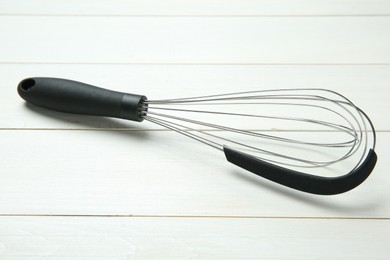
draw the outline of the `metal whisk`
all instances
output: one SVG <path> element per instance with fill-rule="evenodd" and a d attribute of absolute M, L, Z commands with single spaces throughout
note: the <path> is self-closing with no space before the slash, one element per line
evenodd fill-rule
<path fill-rule="evenodd" d="M 360 184 L 369 176 L 375 165 L 377 157 L 374 151 L 376 138 L 374 126 L 368 116 L 344 96 L 331 90 L 321 89 L 278 89 L 161 100 L 149 100 L 144 96 L 116 92 L 69 80 L 49 78 L 30 78 L 22 81 L 18 87 L 19 94 L 26 100 L 34 104 L 59 111 L 71 113 L 108 116 L 139 121 L 145 120 L 184 135 L 216 149 L 223 151 L 228 161 L 253 173 L 283 185 L 306 192 L 325 195 L 342 193 L 352 189 Z M 343 170 L 344 174 L 335 176 L 337 166 Z M 334 175 L 324 175 L 326 169 Z M 346 167 L 350 169 L 349 173 L 345 174 Z"/>

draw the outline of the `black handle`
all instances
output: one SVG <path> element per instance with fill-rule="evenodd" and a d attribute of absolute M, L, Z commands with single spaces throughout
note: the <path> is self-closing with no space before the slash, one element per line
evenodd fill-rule
<path fill-rule="evenodd" d="M 18 86 L 18 93 L 26 101 L 35 105 L 62 112 L 77 114 L 92 115 L 112 117 L 127 119 L 135 121 L 143 121 L 141 110 L 142 103 L 146 100 L 146 96 L 130 94 L 108 90 L 83 83 L 59 78 L 52 78 L 34 77 L 22 80 Z"/>
<path fill-rule="evenodd" d="M 345 175 L 336 177 L 325 177 L 308 174 L 295 171 L 272 164 L 254 157 L 245 153 L 240 152 L 225 146 L 223 150 L 228 161 L 255 174 L 280 184 L 297 190 L 320 195 L 333 195 L 346 192 L 360 185 L 370 174 L 374 168 L 377 160 L 377 156 L 374 150 L 370 149 L 365 159 L 360 166 Z"/>

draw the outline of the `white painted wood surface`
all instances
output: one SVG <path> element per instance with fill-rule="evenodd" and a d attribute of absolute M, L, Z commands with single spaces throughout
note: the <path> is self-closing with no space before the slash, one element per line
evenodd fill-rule
<path fill-rule="evenodd" d="M 116 259 L 261 259 L 388 259 L 388 241 L 390 237 L 390 222 L 383 220 L 281 219 L 241 218 L 153 218 L 67 217 L 2 217 L 2 224 L 0 228 L 0 258 L 5 259 Z"/>
<path fill-rule="evenodd" d="M 0 41 L 3 62 L 73 63 L 110 63 L 227 64 L 368 64 L 390 64 L 390 55 L 388 43 L 390 39 L 390 17 L 386 16 L 364 18 L 358 17 L 229 17 L 222 18 L 218 17 L 90 17 L 26 16 L 22 19 L 18 16 L 0 16 L 0 30 L 5 41 Z"/>
<path fill-rule="evenodd" d="M 206 16 L 210 15 L 215 16 L 227 16 L 231 15 L 235 16 L 239 15 L 243 16 L 260 15 L 268 16 L 285 15 L 307 15 L 311 16 L 328 15 L 341 15 L 345 16 L 358 15 L 386 15 L 390 14 L 390 3 L 385 0 L 370 0 L 369 2 L 364 0 L 333 0 L 321 1 L 299 0 L 288 1 L 284 0 L 275 0 L 271 1 L 265 0 L 170 0 L 161 1 L 145 0 L 98 0 L 100 1 L 88 0 L 81 1 L 75 0 L 67 0 L 66 2 L 59 0 L 26 0 L 22 2 L 9 0 L 0 0 L 0 14 L 15 15 L 95 15 L 106 16 L 110 15 L 165 16 Z"/>
<path fill-rule="evenodd" d="M 251 1 L 140 1 L 74 1 L 18 1 L 0 0 L 0 259 L 269 259 L 273 258 L 314 259 L 389 259 L 390 227 L 390 203 L 388 158 L 390 143 L 389 103 L 390 65 L 390 3 L 384 0 L 364 1 L 329 0 L 320 2 L 303 0 Z M 163 131 L 147 123 L 141 125 L 124 121 L 61 114 L 25 105 L 15 91 L 19 80 L 31 76 L 45 76 L 69 78 L 117 90 L 145 94 L 151 98 L 164 98 L 283 87 L 312 87 L 329 88 L 345 94 L 370 115 L 379 131 L 377 149 L 379 161 L 371 177 L 362 185 L 349 193 L 328 197 L 308 195 L 287 189 L 258 178 L 227 163 L 223 155 L 169 131 Z M 261 130 L 273 130 L 270 125 Z"/>
<path fill-rule="evenodd" d="M 6 214 L 81 215 L 152 215 L 185 216 L 250 216 L 273 217 L 327 217 L 390 218 L 390 195 L 386 186 L 390 182 L 389 167 L 385 159 L 379 161 L 374 173 L 364 184 L 352 191 L 341 195 L 328 197 L 316 196 L 294 191 L 269 182 L 227 163 L 222 153 L 174 133 L 162 131 L 72 131 L 2 130 L 0 138 L 3 148 L 1 154 L 3 170 L 2 174 L 0 207 Z M 390 133 L 379 133 L 377 153 L 385 157 L 387 148 L 390 144 Z"/>

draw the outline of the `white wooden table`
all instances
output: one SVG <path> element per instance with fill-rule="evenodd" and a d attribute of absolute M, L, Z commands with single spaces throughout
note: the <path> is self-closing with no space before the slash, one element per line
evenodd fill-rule
<path fill-rule="evenodd" d="M 390 169 L 389 165 L 390 139 L 390 2 L 385 0 L 269 1 L 236 0 L 138 1 L 112 0 L 22 1 L 0 0 L 0 259 L 277 259 L 284 258 L 307 259 L 390 259 Z M 121 120 L 61 114 L 27 105 L 16 93 L 16 86 L 21 79 L 31 76 L 43 76 L 69 78 L 121 91 L 144 94 L 151 98 L 164 98 L 283 87 L 318 87 L 336 90 L 351 98 L 371 116 L 378 131 L 377 153 L 380 158 L 374 173 L 363 185 L 348 193 L 329 197 L 313 196 L 278 186 L 229 165 L 222 156 L 199 144 L 169 131 L 162 131 L 147 123 L 141 125 Z"/>

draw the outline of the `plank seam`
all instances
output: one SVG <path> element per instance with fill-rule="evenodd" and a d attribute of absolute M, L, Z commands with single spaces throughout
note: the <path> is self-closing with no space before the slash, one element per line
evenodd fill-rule
<path fill-rule="evenodd" d="M 79 217 L 88 218 L 86 217 L 103 218 L 157 218 L 199 218 L 208 219 L 206 218 L 215 219 L 225 218 L 228 219 L 278 219 L 317 220 L 370 220 L 389 221 L 390 217 L 331 217 L 297 216 L 245 216 L 223 215 L 153 215 L 131 214 L 27 214 L 11 214 L 4 213 L 0 214 L 0 218 L 3 217 L 67 217 L 72 218 Z"/>
<path fill-rule="evenodd" d="M 119 128 L 0 128 L 0 131 L 123 131 L 146 132 L 176 132 L 169 129 L 141 129 Z M 329 130 L 323 131 L 325 130 L 295 129 L 284 129 L 280 130 L 260 129 L 244 129 L 242 130 L 250 131 L 273 132 L 340 132 L 336 130 Z M 207 132 L 212 132 L 223 131 L 225 130 L 211 129 L 195 129 L 191 131 L 197 131 L 201 130 Z M 385 133 L 390 132 L 390 130 L 374 130 L 378 133 L 382 132 Z M 368 130 L 369 134 L 373 131 Z"/>
<path fill-rule="evenodd" d="M 185 14 L 176 15 L 170 14 L 163 15 L 145 14 L 134 15 L 132 14 L 58 14 L 46 14 L 40 13 L 36 14 L 22 13 L 0 13 L 0 15 L 5 17 L 9 16 L 13 17 L 14 16 L 41 17 L 96 17 L 111 18 L 115 17 L 142 18 L 264 18 L 304 18 L 306 17 L 311 18 L 316 17 L 320 18 L 325 17 L 323 18 L 342 17 L 350 18 L 357 17 L 390 17 L 390 14 L 270 14 L 266 15 L 261 14 L 257 15 L 253 14 L 244 15 L 246 14 L 239 15 L 225 14 L 227 15 L 209 14 L 211 15 L 201 14 L 197 15 Z"/>
<path fill-rule="evenodd" d="M 0 65 L 146 65 L 151 66 L 155 65 L 186 66 L 390 66 L 390 62 L 378 63 L 276 63 L 262 63 L 252 62 L 248 63 L 236 62 L 191 62 L 186 63 L 182 62 L 39 62 L 31 61 L 33 62 L 13 61 L 0 61 Z"/>

